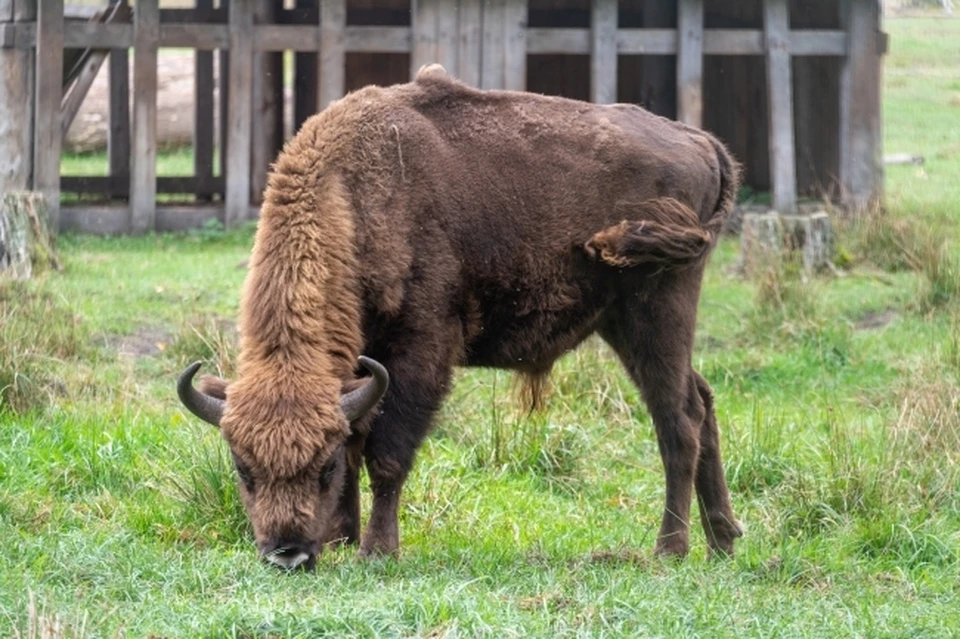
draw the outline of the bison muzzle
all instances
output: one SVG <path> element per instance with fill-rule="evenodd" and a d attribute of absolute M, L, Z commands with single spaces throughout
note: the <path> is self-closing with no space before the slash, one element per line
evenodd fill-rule
<path fill-rule="evenodd" d="M 521 92 L 475 90 L 433 66 L 423 68 L 412 83 L 357 90 L 308 120 L 280 154 L 270 174 L 241 301 L 239 368 L 234 382 L 205 376 L 194 389 L 195 363 L 182 374 L 177 387 L 183 404 L 198 417 L 219 427 L 235 460 L 242 498 L 263 557 L 283 568 L 312 568 L 325 545 L 359 542 L 361 554 L 394 553 L 399 549 L 398 512 L 402 486 L 449 386 L 454 365 L 511 369 L 523 377 L 535 406 L 554 361 L 596 333 L 613 348 L 641 393 L 655 426 L 666 479 L 665 508 L 655 550 L 664 555 L 686 555 L 692 498 L 695 491 L 707 542 L 714 553 L 729 554 L 742 530 L 733 515 L 721 461 L 718 430 L 709 384 L 691 365 L 698 301 L 706 260 L 736 199 L 739 169 L 722 144 L 711 135 L 626 104 L 603 106 Z M 358 473 L 365 464 L 373 493 L 370 519 L 361 537 Z"/>

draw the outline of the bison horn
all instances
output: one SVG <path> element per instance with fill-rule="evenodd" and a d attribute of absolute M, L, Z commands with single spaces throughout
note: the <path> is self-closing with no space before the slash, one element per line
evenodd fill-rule
<path fill-rule="evenodd" d="M 219 427 L 225 408 L 225 401 L 198 391 L 192 386 L 192 380 L 202 364 L 198 361 L 192 364 L 184 370 L 178 378 L 177 387 L 178 396 L 185 407 L 196 416 L 210 424 Z"/>
<path fill-rule="evenodd" d="M 387 389 L 389 382 L 389 376 L 386 370 L 379 362 L 364 356 L 360 356 L 359 361 L 366 369 L 372 373 L 372 379 L 359 388 L 341 397 L 341 408 L 348 421 L 353 421 L 361 417 L 376 405 Z"/>

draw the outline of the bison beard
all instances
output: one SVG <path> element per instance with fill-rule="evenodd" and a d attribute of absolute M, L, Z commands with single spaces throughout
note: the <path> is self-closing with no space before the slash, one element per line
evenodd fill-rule
<path fill-rule="evenodd" d="M 553 362 L 595 332 L 610 344 L 637 385 L 653 419 L 666 476 L 666 504 L 655 551 L 667 555 L 687 554 L 691 500 L 695 490 L 708 545 L 716 553 L 729 554 L 741 530 L 733 515 L 721 462 L 718 431 L 709 384 L 691 366 L 696 314 L 705 262 L 736 196 L 739 170 L 721 143 L 707 133 L 658 117 L 630 104 L 602 106 L 520 92 L 480 91 L 461 84 L 435 65 L 422 69 L 413 83 L 355 91 L 309 120 L 282 151 L 270 175 L 241 304 L 241 352 L 236 381 L 205 377 L 197 391 L 191 384 L 197 365 L 184 372 L 177 387 L 182 401 L 195 414 L 220 428 L 237 464 L 241 492 L 262 556 L 280 567 L 312 567 L 325 543 L 360 543 L 360 554 L 395 553 L 399 547 L 397 512 L 403 483 L 449 385 L 453 366 L 500 367 L 520 373 L 529 404 L 538 407 Z M 358 474 L 364 462 L 372 482 L 372 512 L 361 539 Z M 355 377 L 357 361 L 374 374 L 370 383 Z"/>

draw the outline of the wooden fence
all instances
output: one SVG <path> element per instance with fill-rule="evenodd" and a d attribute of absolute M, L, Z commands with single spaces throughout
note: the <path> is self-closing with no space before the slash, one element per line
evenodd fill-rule
<path fill-rule="evenodd" d="M 762 29 L 705 29 L 703 0 L 675 0 L 674 28 L 623 28 L 617 21 L 627 0 L 589 0 L 589 27 L 528 27 L 535 0 L 387 0 L 377 13 L 377 1 L 301 0 L 293 9 L 265 0 L 198 0 L 192 9 L 160 9 L 158 0 L 136 0 L 131 22 L 65 22 L 63 0 L 0 0 L 0 46 L 23 53 L 35 52 L 35 98 L 15 114 L 0 100 L 0 116 L 33 123 L 32 186 L 57 201 L 62 192 L 98 196 L 103 202 L 64 201 L 57 222 L 60 228 L 109 233 L 178 229 L 196 226 L 215 216 L 229 226 L 257 216 L 257 201 L 269 163 L 282 142 L 283 67 L 282 51 L 297 51 L 294 90 L 296 123 L 346 92 L 348 53 L 407 54 L 410 75 L 425 63 L 438 62 L 468 83 L 485 88 L 525 89 L 530 55 L 589 55 L 590 99 L 605 104 L 618 99 L 618 61 L 623 56 L 676 56 L 676 114 L 679 120 L 699 127 L 703 122 L 704 59 L 711 56 L 761 56 L 765 61 L 771 191 L 775 208 L 786 213 L 797 206 L 797 178 L 792 60 L 802 55 L 841 59 L 838 183 L 846 202 L 859 206 L 879 198 L 882 180 L 879 127 L 879 60 L 886 43 L 879 29 L 880 9 L 877 0 L 839 0 L 840 29 L 792 29 L 789 0 L 762 0 Z M 109 50 L 110 97 L 109 176 L 60 176 L 64 49 Z M 196 49 L 196 89 L 194 114 L 194 174 L 187 176 L 157 178 L 157 55 L 162 46 Z M 215 104 L 214 54 L 219 55 L 219 105 Z M 133 81 L 128 85 L 129 50 L 133 49 Z M 189 194 L 190 203 L 174 203 L 172 194 Z M 642 11 L 663 10 L 648 0 Z M 215 110 L 221 114 L 219 135 L 215 128 Z M 382 24 L 369 24 L 372 15 L 380 16 Z M 127 105 L 132 90 L 132 115 Z"/>

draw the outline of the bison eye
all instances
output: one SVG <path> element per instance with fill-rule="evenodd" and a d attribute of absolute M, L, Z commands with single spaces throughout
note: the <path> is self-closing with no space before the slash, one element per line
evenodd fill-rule
<path fill-rule="evenodd" d="M 328 489 L 333 480 L 336 467 L 336 459 L 334 458 L 327 462 L 322 468 L 319 475 L 319 481 L 321 489 L 325 490 Z"/>
<path fill-rule="evenodd" d="M 235 455 L 234 460 L 236 470 L 239 477 L 248 491 L 252 493 L 254 490 L 254 480 L 252 475 L 249 470 Z"/>

